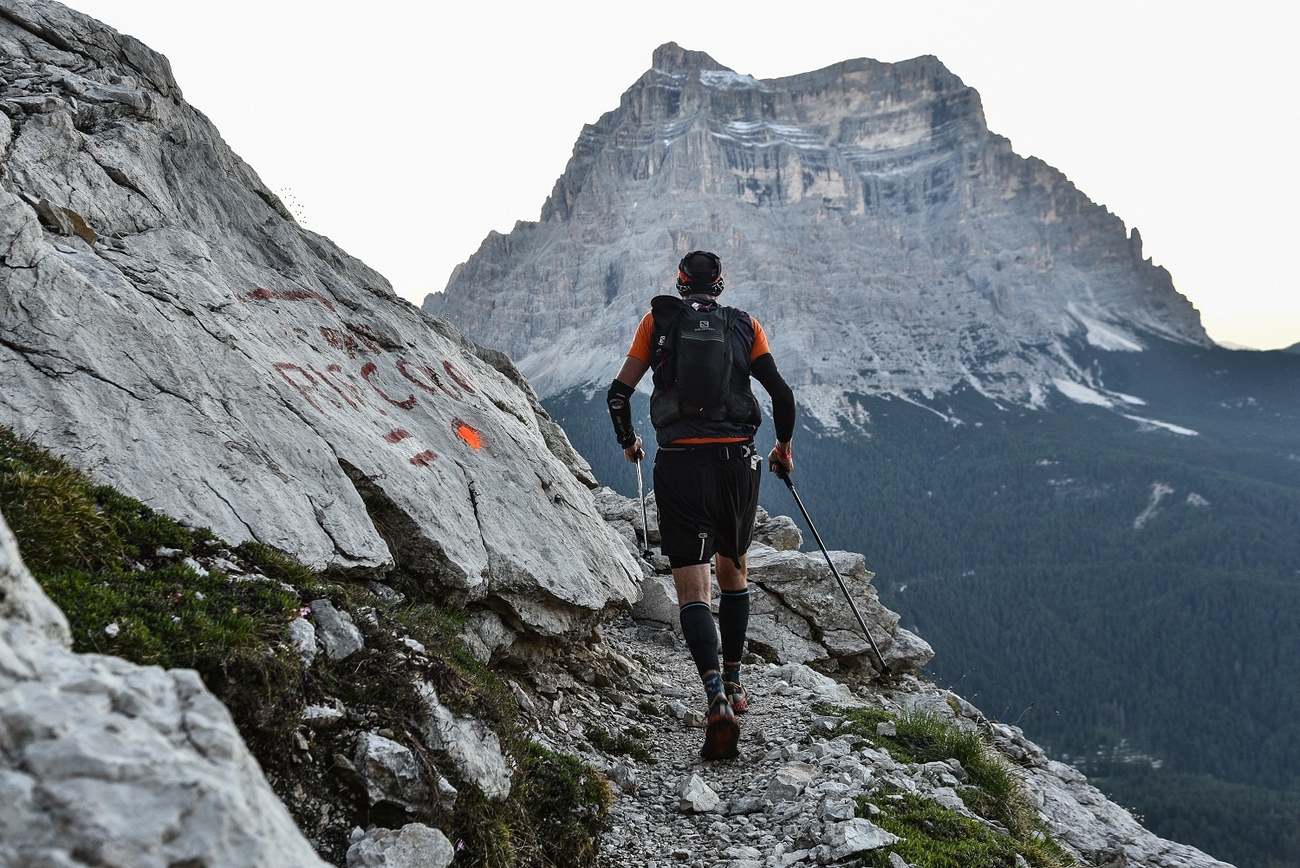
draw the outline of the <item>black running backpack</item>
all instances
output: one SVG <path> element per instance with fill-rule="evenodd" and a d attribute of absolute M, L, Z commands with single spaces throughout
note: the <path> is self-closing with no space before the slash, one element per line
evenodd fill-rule
<path fill-rule="evenodd" d="M 663 399 L 658 408 L 652 405 L 652 418 L 657 427 L 687 416 L 716 421 L 727 418 L 727 400 L 733 369 L 732 326 L 741 312 L 734 308 L 690 302 L 668 296 L 659 296 L 651 301 L 655 324 L 655 344 L 652 348 L 653 383 Z"/>

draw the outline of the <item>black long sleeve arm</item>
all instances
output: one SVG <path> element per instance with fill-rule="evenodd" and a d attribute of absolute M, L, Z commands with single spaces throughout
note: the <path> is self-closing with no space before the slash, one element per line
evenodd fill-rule
<path fill-rule="evenodd" d="M 637 437 L 632 420 L 631 398 L 635 391 L 634 387 L 628 385 L 616 379 L 612 382 L 607 394 L 607 403 L 617 440 L 619 445 L 625 449 L 635 443 Z"/>
<path fill-rule="evenodd" d="M 764 388 L 772 398 L 774 424 L 778 441 L 789 442 L 793 435 L 796 408 L 793 391 L 779 373 L 773 356 L 768 352 L 751 362 L 751 374 Z"/>

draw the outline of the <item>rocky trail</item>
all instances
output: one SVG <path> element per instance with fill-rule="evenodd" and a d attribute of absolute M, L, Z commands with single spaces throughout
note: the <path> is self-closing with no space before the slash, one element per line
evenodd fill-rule
<path fill-rule="evenodd" d="M 746 667 L 744 677 L 752 709 L 742 717 L 741 755 L 735 760 L 707 762 L 698 757 L 703 737 L 703 692 L 690 659 L 672 632 L 636 626 L 626 621 L 606 630 L 607 642 L 648 665 L 642 693 L 635 698 L 638 719 L 623 711 L 590 722 L 645 732 L 642 745 L 654 761 L 609 756 L 606 773 L 619 792 L 602 845 L 602 866 L 692 865 L 766 866 L 816 862 L 860 852 L 846 849 L 844 825 L 854 817 L 852 798 L 873 782 L 873 773 L 852 751 L 852 739 L 830 746 L 830 736 L 839 720 L 816 713 L 821 704 L 856 705 L 878 700 L 874 694 L 860 695 L 800 664 L 755 664 Z M 650 707 L 662 709 L 656 720 L 641 710 Z M 883 843 L 892 837 L 882 833 L 873 839 Z M 839 840 L 839 849 L 823 842 Z"/>
<path fill-rule="evenodd" d="M 846 726 L 850 709 L 874 709 L 889 717 L 928 716 L 968 732 L 979 732 L 1013 770 L 1052 837 L 1081 864 L 1113 866 L 1224 866 L 1198 850 L 1155 837 L 1088 783 L 1075 769 L 1050 759 L 1016 727 L 992 721 L 963 698 L 910 674 L 890 684 L 847 685 L 802 664 L 757 662 L 745 666 L 743 677 L 752 709 L 742 717 L 741 754 L 734 760 L 706 762 L 697 755 L 703 740 L 703 691 L 681 640 L 672 631 L 623 618 L 602 630 L 607 657 L 633 669 L 618 685 L 597 686 L 604 678 L 537 676 L 535 683 L 550 706 L 526 702 L 538 739 L 580 757 L 607 775 L 616 796 L 598 854 L 601 868 L 783 868 L 796 865 L 870 865 L 877 856 L 893 868 L 910 864 L 891 849 L 900 839 L 871 821 L 910 794 L 998 832 L 1006 830 L 972 812 L 961 799 L 972 779 L 956 759 L 918 763 L 895 760 L 882 738 L 865 737 Z M 857 817 L 856 801 L 865 794 L 865 817 Z M 891 724 L 884 723 L 879 732 L 892 736 Z"/>

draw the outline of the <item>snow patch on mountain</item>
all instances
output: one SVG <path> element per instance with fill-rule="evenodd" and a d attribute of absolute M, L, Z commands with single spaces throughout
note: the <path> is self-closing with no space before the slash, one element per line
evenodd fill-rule
<path fill-rule="evenodd" d="M 1144 348 L 1140 342 L 1117 326 L 1105 323 L 1096 318 L 1082 313 L 1076 304 L 1070 303 L 1066 308 L 1086 329 L 1086 340 L 1090 345 L 1099 349 L 1117 351 L 1141 352 Z"/>
<path fill-rule="evenodd" d="M 1094 405 L 1108 408 L 1112 408 L 1116 405 L 1113 400 L 1093 389 L 1073 381 L 1058 378 L 1053 380 L 1053 384 L 1064 396 L 1077 403 Z"/>
<path fill-rule="evenodd" d="M 1184 436 L 1199 436 L 1199 432 L 1188 428 L 1171 423 L 1161 421 L 1129 414 L 1121 414 L 1126 418 L 1139 423 L 1144 426 L 1147 426 L 1147 430 L 1154 428 L 1165 430 Z"/>

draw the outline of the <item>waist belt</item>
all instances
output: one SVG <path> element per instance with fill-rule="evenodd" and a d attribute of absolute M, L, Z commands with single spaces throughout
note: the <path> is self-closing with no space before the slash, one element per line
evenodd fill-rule
<path fill-rule="evenodd" d="M 743 442 L 700 444 L 689 444 L 677 446 L 659 446 L 656 455 L 661 455 L 666 459 L 691 459 L 749 460 L 757 453 L 753 440 Z"/>

